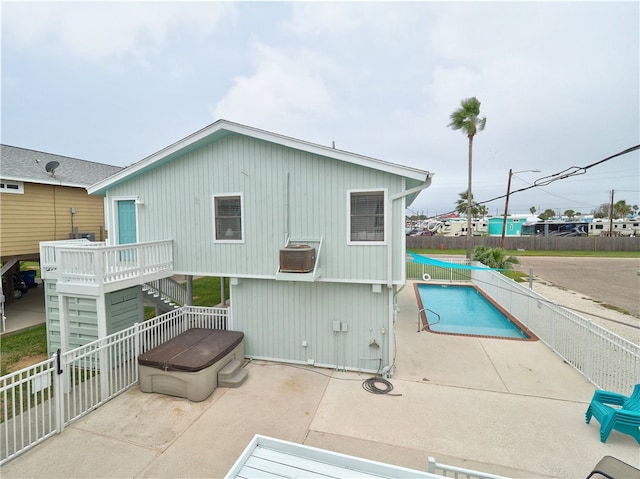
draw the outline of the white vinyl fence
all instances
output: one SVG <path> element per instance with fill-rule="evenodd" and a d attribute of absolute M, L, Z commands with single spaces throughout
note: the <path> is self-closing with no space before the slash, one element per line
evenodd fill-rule
<path fill-rule="evenodd" d="M 191 328 L 228 329 L 228 308 L 207 308 L 186 306 L 70 351 L 55 354 L 50 359 L 0 378 L 0 465 L 12 459 L 53 435 L 62 432 L 65 426 L 88 413 L 129 388 L 138 382 L 137 357 L 144 352 L 155 347 Z"/>

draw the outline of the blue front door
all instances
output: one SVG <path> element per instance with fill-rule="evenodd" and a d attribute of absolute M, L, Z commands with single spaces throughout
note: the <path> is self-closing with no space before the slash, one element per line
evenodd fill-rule
<path fill-rule="evenodd" d="M 136 208 L 134 200 L 121 200 L 117 202 L 118 224 L 118 244 L 128 244 L 137 242 L 136 217 Z"/>

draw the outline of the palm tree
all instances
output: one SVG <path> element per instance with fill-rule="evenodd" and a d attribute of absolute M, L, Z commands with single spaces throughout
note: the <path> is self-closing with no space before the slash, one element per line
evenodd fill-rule
<path fill-rule="evenodd" d="M 513 256 L 505 256 L 505 250 L 501 248 L 492 248 L 485 246 L 478 246 L 473 249 L 471 260 L 478 261 L 491 268 L 501 269 L 505 270 L 508 269 L 512 269 L 513 264 L 519 264 L 518 258 Z"/>
<path fill-rule="evenodd" d="M 537 211 L 535 206 L 531 206 L 529 210 L 532 215 L 534 215 L 536 211 Z"/>
<path fill-rule="evenodd" d="M 625 200 L 618 200 L 613 206 L 614 218 L 625 218 L 628 214 L 632 212 L 632 207 L 628 205 Z"/>
<path fill-rule="evenodd" d="M 468 180 L 467 203 L 467 258 L 471 257 L 471 247 L 472 229 L 471 225 L 472 215 L 471 211 L 472 205 L 472 155 L 473 139 L 477 132 L 484 130 L 486 123 L 486 118 L 479 118 L 481 102 L 474 97 L 461 100 L 460 107 L 449 116 L 451 121 L 448 126 L 455 130 L 461 130 L 468 137 Z"/>
<path fill-rule="evenodd" d="M 456 207 L 455 209 L 457 213 L 462 214 L 467 213 L 468 209 L 468 195 L 467 197 L 468 191 L 463 192 L 459 193 L 459 198 L 456 202 Z M 479 213 L 479 209 L 477 206 L 473 206 L 473 200 L 472 202 L 471 215 L 475 216 Z"/>

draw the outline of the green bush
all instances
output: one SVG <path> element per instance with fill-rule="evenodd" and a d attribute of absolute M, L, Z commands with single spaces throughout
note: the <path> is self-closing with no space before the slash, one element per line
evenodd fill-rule
<path fill-rule="evenodd" d="M 513 256 L 506 256 L 505 251 L 501 248 L 492 248 L 484 246 L 477 246 L 472 249 L 471 256 L 472 260 L 480 262 L 486 266 L 492 268 L 507 270 L 512 269 L 513 264 L 518 264 L 519 260 Z"/>

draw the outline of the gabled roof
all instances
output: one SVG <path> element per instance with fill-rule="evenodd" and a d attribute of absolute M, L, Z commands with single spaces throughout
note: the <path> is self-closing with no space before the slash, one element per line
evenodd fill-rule
<path fill-rule="evenodd" d="M 115 175 L 97 183 L 88 188 L 89 194 L 105 194 L 108 189 L 169 162 L 176 158 L 205 145 L 216 141 L 230 134 L 239 134 L 266 141 L 299 150 L 394 174 L 414 180 L 416 184 L 425 182 L 433 175 L 429 172 L 399 165 L 359 155 L 330 147 L 312 143 L 273 133 L 221 119 L 175 143 L 126 168 Z"/>
<path fill-rule="evenodd" d="M 86 188 L 91 185 L 121 171 L 122 167 L 114 166 L 77 159 L 3 144 L 0 148 L 0 177 L 5 180 L 20 181 L 24 182 Z M 58 165 L 53 173 L 46 171 L 46 165 L 56 161 Z"/>

